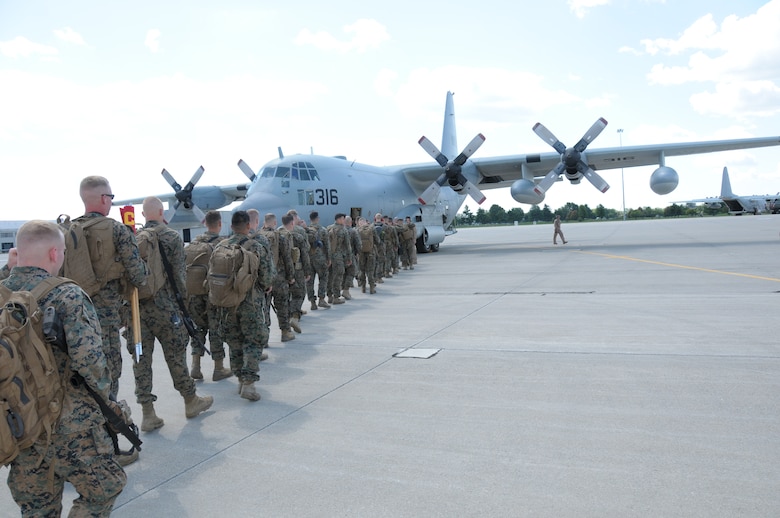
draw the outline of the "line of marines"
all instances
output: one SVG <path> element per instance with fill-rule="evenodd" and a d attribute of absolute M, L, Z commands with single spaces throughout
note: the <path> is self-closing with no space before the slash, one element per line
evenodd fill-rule
<path fill-rule="evenodd" d="M 282 342 L 292 341 L 302 330 L 303 305 L 307 297 L 312 311 L 326 309 L 352 299 L 350 292 L 355 280 L 363 293 L 376 294 L 376 284 L 416 264 L 416 228 L 409 218 L 403 221 L 376 214 L 372 223 L 359 216 L 356 226 L 348 215 L 338 213 L 330 226 L 321 225 L 317 211 L 310 212 L 308 224 L 292 209 L 278 223 L 274 214 L 266 214 L 260 227 L 260 213 L 254 210 L 233 212 L 230 237 L 223 237 L 221 213 L 212 210 L 206 214 L 206 232 L 194 239 L 216 244 L 238 244 L 260 258 L 254 286 L 236 308 L 220 308 L 209 303 L 208 295 L 186 295 L 185 246 L 177 232 L 165 225 L 163 203 L 154 196 L 143 201 L 144 228 L 155 232 L 173 275 L 152 297 L 139 301 L 141 337 L 133 336 L 127 292 L 146 284 L 149 271 L 141 256 L 132 230 L 124 224 L 108 218 L 114 196 L 107 178 L 89 175 L 79 185 L 86 212 L 80 219 L 105 218 L 111 221 L 108 251 L 121 266 L 122 275 L 107 281 L 91 298 L 79 289 L 57 289 L 47 296 L 73 312 L 64 319 L 65 335 L 78 341 L 78 346 L 68 343 L 69 360 L 60 364 L 60 376 L 70 378 L 67 369 L 89 357 L 89 368 L 84 369 L 85 384 L 114 402 L 118 394 L 122 360 L 120 332 L 123 328 L 127 351 L 133 359 L 136 401 L 142 408 L 141 431 L 150 432 L 164 426 L 164 420 L 155 413 L 151 363 L 156 340 L 160 344 L 174 387 L 183 397 L 185 416 L 193 419 L 213 406 L 212 396 L 198 396 L 195 381 L 204 379 L 201 364 L 207 342 L 214 363 L 213 382 L 237 376 L 239 397 L 253 402 L 261 398 L 255 385 L 259 380 L 259 363 L 267 358 L 272 308 L 276 315 Z M 80 495 L 74 502 L 71 515 L 108 516 L 127 479 L 122 467 L 138 460 L 138 450 L 114 451 L 103 419 L 74 404 L 69 415 L 64 411 L 50 444 L 36 444 L 41 455 L 21 454 L 12 463 L 7 484 L 23 515 L 60 515 L 64 482 L 70 482 Z M 1 282 L 14 289 L 29 289 L 46 277 L 60 275 L 66 252 L 62 228 L 54 223 L 34 220 L 21 227 L 7 264 L 0 271 Z M 182 319 L 187 312 L 196 325 L 192 341 Z M 86 396 L 71 386 L 73 402 L 84 400 Z M 186 354 L 191 344 L 192 366 L 188 368 Z M 186 308 L 177 305 L 177 296 L 185 299 Z M 225 365 L 227 342 L 229 365 Z"/>

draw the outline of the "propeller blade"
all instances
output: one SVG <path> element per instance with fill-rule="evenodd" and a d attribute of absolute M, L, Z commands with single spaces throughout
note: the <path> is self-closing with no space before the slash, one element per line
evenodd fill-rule
<path fill-rule="evenodd" d="M 418 142 L 425 151 L 433 158 L 437 161 L 441 167 L 445 167 L 448 161 L 447 157 L 440 152 L 436 145 L 431 142 L 427 137 L 423 136 L 419 140 Z"/>
<path fill-rule="evenodd" d="M 194 187 L 200 179 L 204 172 L 203 166 L 200 166 L 186 186 L 184 188 L 185 191 L 191 192 Z"/>
<path fill-rule="evenodd" d="M 562 174 L 565 168 L 565 164 L 561 162 L 552 170 L 534 187 L 534 191 L 539 195 L 543 195 L 557 180 L 560 174 Z"/>
<path fill-rule="evenodd" d="M 577 164 L 578 171 L 582 173 L 585 178 L 595 187 L 602 193 L 606 192 L 610 187 L 608 183 L 599 175 L 595 171 L 582 161 Z"/>
<path fill-rule="evenodd" d="M 480 133 L 472 139 L 472 140 L 456 158 L 453 162 L 457 165 L 463 165 L 466 161 L 485 141 L 485 137 Z"/>
<path fill-rule="evenodd" d="M 435 182 L 432 182 L 430 186 L 418 197 L 418 201 L 423 205 L 427 205 L 427 201 L 434 200 L 438 197 L 442 185 L 446 180 L 446 174 L 442 174 Z"/>
<path fill-rule="evenodd" d="M 608 122 L 603 118 L 599 118 L 584 135 L 582 138 L 574 147 L 576 151 L 580 152 L 584 151 L 587 147 L 603 130 L 607 126 Z"/>
<path fill-rule="evenodd" d="M 169 185 L 173 188 L 175 192 L 179 192 L 181 190 L 181 186 L 175 180 L 169 172 L 165 169 L 163 169 L 161 173 L 164 178 Z"/>
<path fill-rule="evenodd" d="M 196 205 L 193 204 L 192 209 L 194 215 L 202 225 L 206 218 L 206 217 L 202 210 Z"/>
<path fill-rule="evenodd" d="M 481 205 L 486 199 L 483 193 L 471 182 L 467 179 L 461 175 L 462 180 L 461 184 L 463 188 L 477 203 Z"/>
<path fill-rule="evenodd" d="M 164 219 L 167 224 L 168 224 L 173 221 L 173 219 L 179 206 L 180 202 L 177 201 L 175 204 L 169 204 L 169 209 L 165 211 L 164 215 Z"/>
<path fill-rule="evenodd" d="M 256 175 L 253 171 L 250 166 L 248 166 L 241 158 L 238 162 L 238 166 L 244 174 L 248 177 L 250 181 L 254 181 L 256 177 Z"/>
<path fill-rule="evenodd" d="M 540 123 L 536 123 L 533 128 L 533 131 L 543 140 L 553 147 L 559 154 L 563 154 L 566 150 L 566 146 L 549 130 L 545 126 Z"/>

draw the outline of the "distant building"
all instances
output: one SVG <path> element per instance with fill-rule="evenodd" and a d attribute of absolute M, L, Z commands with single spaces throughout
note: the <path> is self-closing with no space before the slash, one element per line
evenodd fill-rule
<path fill-rule="evenodd" d="M 9 250 L 15 246 L 15 240 L 18 229 L 27 221 L 0 221 L 0 252 L 4 253 L 8 253 Z"/>

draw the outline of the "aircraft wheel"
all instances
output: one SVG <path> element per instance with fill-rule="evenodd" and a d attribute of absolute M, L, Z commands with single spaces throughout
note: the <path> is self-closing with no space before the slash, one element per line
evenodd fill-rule
<path fill-rule="evenodd" d="M 416 245 L 417 253 L 426 253 L 430 250 L 426 243 L 424 237 L 425 239 L 425 233 L 422 233 L 424 234 L 419 237 L 418 237 L 416 241 Z"/>

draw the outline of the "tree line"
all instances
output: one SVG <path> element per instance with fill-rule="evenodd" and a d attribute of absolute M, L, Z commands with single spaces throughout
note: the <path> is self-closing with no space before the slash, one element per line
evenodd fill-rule
<path fill-rule="evenodd" d="M 534 205 L 526 212 L 521 208 L 517 207 L 507 210 L 495 203 L 487 210 L 480 208 L 473 214 L 466 204 L 463 211 L 457 215 L 455 223 L 459 225 L 477 225 L 546 222 L 551 222 L 558 214 L 564 221 L 577 221 L 623 219 L 622 211 L 605 207 L 600 204 L 593 210 L 587 204 L 581 205 L 569 202 L 554 211 L 546 204 L 542 206 Z M 724 206 L 714 209 L 703 206 L 689 207 L 685 205 L 673 204 L 664 208 L 643 207 L 632 209 L 626 209 L 626 219 L 637 219 L 699 216 L 706 215 L 715 215 L 728 212 L 728 208 Z"/>

